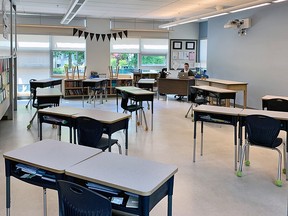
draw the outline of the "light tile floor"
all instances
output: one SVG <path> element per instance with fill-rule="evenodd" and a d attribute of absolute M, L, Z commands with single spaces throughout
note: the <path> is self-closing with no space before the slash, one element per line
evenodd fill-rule
<path fill-rule="evenodd" d="M 231 126 L 204 124 L 204 156 L 200 157 L 200 150 L 198 141 L 196 164 L 192 162 L 193 124 L 190 118 L 183 118 L 191 104 L 177 101 L 171 96 L 168 101 L 154 99 L 154 131 L 144 131 L 143 127 L 139 127 L 137 134 L 135 130 L 135 115 L 129 123 L 129 154 L 150 160 L 177 165 L 179 170 L 175 177 L 173 203 L 173 216 L 188 216 L 192 215 L 219 216 L 243 215 L 280 216 L 287 215 L 287 194 L 288 184 L 283 175 L 283 188 L 276 187 L 273 183 L 277 173 L 277 153 L 269 150 L 251 148 L 250 158 L 252 166 L 244 168 L 244 175 L 241 179 L 235 176 L 233 161 L 233 130 Z M 26 128 L 28 122 L 34 112 L 25 108 L 27 101 L 18 101 L 18 108 L 13 121 L 0 121 L 0 149 L 1 153 L 38 141 L 36 121 L 29 132 Z M 11 216 L 42 216 L 42 189 L 22 182 L 12 177 L 12 201 Z M 5 182 L 4 159 L 0 156 L 0 216 L 5 215 Z M 57 192 L 48 189 L 48 216 L 58 216 Z M 166 197 L 151 211 L 151 216 L 166 216 L 167 202 Z M 105 110 L 116 111 L 115 99 L 110 97 L 108 101 L 103 104 L 96 103 L 96 108 Z M 44 138 L 57 139 L 57 130 L 48 125 L 44 125 Z M 62 104 L 81 107 L 81 100 L 62 100 Z M 115 134 L 120 143 L 124 144 L 124 134 L 120 131 Z M 63 128 L 62 141 L 68 141 L 68 130 Z M 151 113 L 146 110 L 149 124 L 151 119 Z M 85 107 L 93 108 L 93 105 L 85 103 Z M 284 139 L 285 134 L 281 131 L 281 135 Z M 117 152 L 116 147 L 111 150 Z"/>

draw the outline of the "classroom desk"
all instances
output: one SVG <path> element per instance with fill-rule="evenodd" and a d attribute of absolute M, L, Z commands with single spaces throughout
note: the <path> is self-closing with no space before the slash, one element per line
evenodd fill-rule
<path fill-rule="evenodd" d="M 69 143 L 61 142 L 53 140 L 43 140 L 26 146 L 3 154 L 5 161 L 6 189 L 6 216 L 10 216 L 10 205 L 11 201 L 10 190 L 10 177 L 12 176 L 27 183 L 29 183 L 38 186 L 43 187 L 44 197 L 43 196 L 44 206 L 44 215 L 47 215 L 46 194 L 46 188 L 56 189 L 56 185 L 55 181 L 64 178 L 64 170 L 86 159 L 98 154 L 103 151 L 99 149 L 93 148 L 77 145 L 72 145 Z M 16 169 L 16 164 L 21 164 L 30 166 L 42 170 L 37 172 L 37 175 L 31 178 L 20 178 L 26 173 Z"/>
<path fill-rule="evenodd" d="M 196 85 L 207 85 L 221 88 L 238 91 L 243 91 L 243 108 L 246 108 L 247 106 L 247 87 L 248 83 L 246 82 L 242 82 L 225 80 L 209 78 L 209 79 L 204 80 L 200 79 L 196 79 Z"/>
<path fill-rule="evenodd" d="M 155 79 L 141 79 L 137 82 L 137 86 L 140 88 L 146 89 L 152 91 L 153 91 L 154 83 L 155 85 L 156 81 Z"/>
<path fill-rule="evenodd" d="M 60 97 L 61 99 L 62 94 L 59 89 L 51 88 L 42 88 L 37 90 L 36 91 L 37 103 L 40 104 L 50 103 L 55 104 L 58 106 L 60 102 Z"/>
<path fill-rule="evenodd" d="M 288 97 L 282 96 L 268 95 L 266 95 L 262 97 L 262 109 L 265 110 L 263 109 L 267 108 L 267 100 L 276 99 L 280 99 L 287 100 L 288 102 Z"/>
<path fill-rule="evenodd" d="M 118 111 L 118 94 L 121 94 L 121 92 L 126 92 L 128 95 L 128 97 L 135 101 L 137 103 L 139 102 L 141 105 L 143 101 L 151 101 L 151 129 L 153 132 L 153 116 L 154 108 L 153 104 L 154 98 L 154 92 L 149 91 L 136 87 L 130 86 L 126 86 L 128 87 L 115 87 L 116 91 L 116 97 L 117 113 Z"/>
<path fill-rule="evenodd" d="M 275 119 L 278 119 L 281 123 L 281 130 L 287 131 L 286 132 L 286 158 L 284 158 L 285 164 L 286 162 L 286 167 L 288 167 L 287 161 L 288 147 L 287 142 L 288 144 L 288 112 L 273 111 L 267 110 L 263 110 L 247 109 L 243 109 L 239 114 L 239 133 L 240 139 L 239 143 L 241 147 L 242 143 L 242 136 L 243 134 L 242 129 L 245 125 L 245 122 L 246 116 L 251 115 L 262 115 L 269 116 Z M 286 172 L 286 180 L 288 180 L 288 172 Z"/>
<path fill-rule="evenodd" d="M 193 162 L 195 162 L 196 154 L 196 137 L 197 121 L 201 121 L 201 157 L 203 154 L 203 122 L 206 122 L 220 124 L 225 124 L 234 126 L 234 143 L 235 147 L 234 156 L 234 164 L 235 172 L 237 169 L 237 124 L 239 120 L 238 115 L 243 110 L 239 108 L 223 107 L 207 105 L 201 105 L 194 108 L 194 139 L 193 158 Z"/>
<path fill-rule="evenodd" d="M 204 98 L 208 97 L 212 97 L 216 98 L 218 107 L 219 106 L 221 106 L 221 100 L 226 99 L 224 100 L 228 100 L 232 99 L 234 102 L 234 108 L 235 106 L 236 91 L 230 90 L 225 89 L 211 86 L 190 86 L 195 89 L 196 89 L 197 92 L 202 92 L 199 94 L 202 94 Z"/>
<path fill-rule="evenodd" d="M 127 208 L 124 206 L 112 204 L 112 208 L 118 210 L 142 216 L 148 216 L 152 208 L 163 198 L 168 194 L 168 216 L 172 216 L 172 198 L 173 192 L 174 176 L 178 169 L 176 166 L 163 164 L 156 162 L 149 161 L 134 157 L 120 155 L 111 153 L 105 152 L 90 158 L 76 165 L 65 170 L 65 174 L 74 181 L 82 181 L 95 183 L 121 191 L 120 194 L 124 194 L 126 192 L 138 195 L 139 204 L 138 208 Z"/>
<path fill-rule="evenodd" d="M 107 83 L 108 79 L 106 78 L 94 78 L 92 79 L 86 79 L 82 81 L 82 90 L 84 93 L 84 88 L 86 87 L 93 88 L 99 88 L 103 89 L 105 93 L 105 98 L 107 102 Z M 102 94 L 102 90 L 100 94 L 100 99 L 101 103 L 103 103 Z M 84 94 L 82 96 L 82 105 L 84 108 Z M 95 97 L 94 99 L 94 108 L 95 106 Z M 89 89 L 88 92 L 90 92 Z"/>
<path fill-rule="evenodd" d="M 39 88 L 54 87 L 56 85 L 62 85 L 62 78 L 50 78 L 48 79 L 44 79 L 33 81 L 30 82 L 30 88 L 34 88 L 35 90 L 38 86 Z"/>
<path fill-rule="evenodd" d="M 160 94 L 173 94 L 178 95 L 187 96 L 187 102 L 188 100 L 188 95 L 190 95 L 190 86 L 194 86 L 195 84 L 195 79 L 187 79 L 169 78 L 159 78 L 158 81 L 158 100 Z"/>
<path fill-rule="evenodd" d="M 39 110 L 40 128 L 40 141 L 42 138 L 42 123 L 55 124 L 60 126 L 58 127 L 64 126 L 69 127 L 70 142 L 72 143 L 72 128 L 75 128 L 75 118 L 80 116 L 89 117 L 97 120 L 103 123 L 104 133 L 108 135 L 110 140 L 113 133 L 120 130 L 125 129 L 125 144 L 126 154 L 128 154 L 128 123 L 130 115 L 121 113 L 117 113 L 106 111 L 99 110 L 95 109 L 89 109 L 77 108 L 66 106 L 61 106 L 57 107 L 47 108 Z M 76 143 L 76 135 L 74 132 L 74 143 Z M 61 131 L 60 134 L 61 137 Z"/>

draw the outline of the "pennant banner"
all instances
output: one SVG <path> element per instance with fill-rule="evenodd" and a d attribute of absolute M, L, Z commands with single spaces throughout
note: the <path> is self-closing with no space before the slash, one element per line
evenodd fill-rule
<path fill-rule="evenodd" d="M 128 30 L 122 31 L 115 33 L 102 34 L 94 33 L 87 32 L 79 29 L 73 28 L 73 35 L 74 37 L 77 33 L 78 31 L 78 37 L 80 38 L 82 35 L 84 31 L 84 36 L 86 40 L 89 35 L 92 42 L 93 39 L 95 35 L 96 40 L 99 41 L 100 35 L 104 43 L 106 37 L 106 35 L 109 41 L 110 41 L 113 36 L 114 40 L 118 39 L 117 38 L 117 34 L 122 40 L 123 34 L 126 36 L 127 39 L 128 35 Z"/>
<path fill-rule="evenodd" d="M 112 34 L 114 39 L 116 40 L 117 34 L 118 33 L 114 33 Z"/>
<path fill-rule="evenodd" d="M 98 42 L 100 35 L 101 34 L 95 34 L 96 35 L 96 39 Z"/>
<path fill-rule="evenodd" d="M 122 32 L 125 34 L 126 38 L 128 37 L 128 31 L 126 30 Z"/>
<path fill-rule="evenodd" d="M 107 35 L 109 42 L 111 38 L 111 34 L 107 34 Z"/>
<path fill-rule="evenodd" d="M 119 37 L 122 39 L 122 32 L 118 32 Z"/>
<path fill-rule="evenodd" d="M 104 42 L 106 35 L 106 34 L 101 34 L 102 39 Z"/>
<path fill-rule="evenodd" d="M 88 32 L 84 32 L 84 38 L 86 39 L 89 33 Z"/>
<path fill-rule="evenodd" d="M 82 30 L 78 30 L 78 37 L 80 38 L 83 32 Z"/>
<path fill-rule="evenodd" d="M 94 36 L 94 33 L 90 33 L 90 39 L 92 40 Z"/>
<path fill-rule="evenodd" d="M 73 29 L 73 37 L 78 31 L 78 29 L 74 28 Z"/>

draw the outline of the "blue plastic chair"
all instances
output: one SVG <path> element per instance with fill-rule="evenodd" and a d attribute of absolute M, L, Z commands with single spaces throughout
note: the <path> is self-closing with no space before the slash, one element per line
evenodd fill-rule
<path fill-rule="evenodd" d="M 77 136 L 78 144 L 81 145 L 97 148 L 102 149 L 100 150 L 104 151 L 109 148 L 110 149 L 112 145 L 116 144 L 117 145 L 119 149 L 119 153 L 122 154 L 121 145 L 119 144 L 117 139 L 112 139 L 111 138 L 110 143 L 108 138 L 104 137 L 102 137 L 104 128 L 103 127 L 103 123 L 100 122 L 94 119 L 87 117 L 77 117 L 75 121 Z"/>
<path fill-rule="evenodd" d="M 239 168 L 236 174 L 238 177 L 242 177 L 242 172 L 243 164 L 246 148 L 250 146 L 255 146 L 268 148 L 277 151 L 279 155 L 278 164 L 278 174 L 277 179 L 275 183 L 278 187 L 282 186 L 281 175 L 282 157 L 282 153 L 277 147 L 282 144 L 282 139 L 278 137 L 280 131 L 281 125 L 280 121 L 275 119 L 268 116 L 260 115 L 250 115 L 246 117 L 245 129 L 247 132 L 247 141 L 242 150 L 242 154 L 240 160 Z M 248 160 L 244 162 L 248 166 L 250 165 L 250 161 Z M 284 153 L 285 151 L 285 144 L 284 147 Z"/>
<path fill-rule="evenodd" d="M 89 189 L 74 183 L 67 181 L 62 180 L 58 180 L 57 185 L 59 204 L 59 215 L 62 216 L 112 216 L 112 209 L 111 202 L 105 197 Z"/>

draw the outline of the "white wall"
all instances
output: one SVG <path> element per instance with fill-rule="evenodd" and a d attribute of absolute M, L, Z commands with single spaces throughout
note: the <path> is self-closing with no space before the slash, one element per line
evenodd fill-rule
<path fill-rule="evenodd" d="M 109 64 L 110 66 L 110 43 L 107 37 L 103 42 L 101 35 L 97 43 L 95 36 L 94 37 L 92 41 L 87 36 L 86 43 L 86 56 L 87 74 L 89 78 L 89 76 L 91 71 L 96 71 L 99 73 L 104 73 L 109 74 L 108 69 Z M 86 31 L 89 32 L 94 33 L 105 34 L 110 33 L 110 21 L 107 19 L 87 19 L 87 26 Z"/>
<path fill-rule="evenodd" d="M 199 35 L 199 23 L 189 23 L 187 24 L 182 25 L 174 27 L 173 28 L 173 32 L 172 30 L 169 34 L 169 39 L 198 39 Z"/>
<path fill-rule="evenodd" d="M 285 2 L 243 12 L 231 14 L 213 19 L 208 21 L 208 63 L 207 67 L 210 77 L 231 80 L 248 82 L 248 106 L 261 109 L 261 97 L 267 94 L 278 95 L 283 95 L 287 96 L 288 92 L 287 82 L 288 74 L 288 63 L 287 59 L 288 45 L 288 2 Z M 238 36 L 236 29 L 224 29 L 224 24 L 233 19 L 248 17 L 252 18 L 252 27 L 247 32 L 247 36 Z M 242 105 L 242 94 L 237 94 L 237 103 Z"/>

